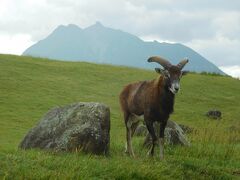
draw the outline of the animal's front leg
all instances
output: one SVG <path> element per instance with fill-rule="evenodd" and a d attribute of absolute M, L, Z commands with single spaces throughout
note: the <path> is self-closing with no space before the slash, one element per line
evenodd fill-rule
<path fill-rule="evenodd" d="M 152 145 L 149 151 L 148 150 L 148 155 L 149 155 L 153 156 L 154 154 L 154 148 L 157 141 L 157 137 L 156 137 L 153 125 L 153 122 L 149 119 L 145 117 L 144 118 L 145 122 L 148 130 L 152 138 Z"/>
<path fill-rule="evenodd" d="M 161 123 L 160 124 L 160 129 L 159 134 L 160 132 L 159 137 L 160 137 L 159 140 L 160 154 L 160 159 L 162 160 L 164 157 L 164 133 L 167 122 L 167 121 L 168 120 L 164 121 Z"/>

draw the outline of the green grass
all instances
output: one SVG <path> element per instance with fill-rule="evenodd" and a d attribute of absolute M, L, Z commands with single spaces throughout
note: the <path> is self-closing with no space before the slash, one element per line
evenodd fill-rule
<path fill-rule="evenodd" d="M 100 65 L 82 62 L 72 62 L 52 61 L 45 59 L 7 55 L 0 55 L 0 178 L 7 179 L 123 179 L 240 179 L 240 81 L 226 76 L 215 76 L 204 74 L 189 74 L 182 79 L 181 91 L 176 97 L 175 111 L 171 118 L 177 122 L 194 128 L 194 132 L 188 135 L 191 142 L 191 147 L 171 146 L 166 145 L 165 160 L 161 162 L 157 156 L 153 158 L 146 157 L 147 149 L 142 148 L 143 138 L 134 138 L 133 147 L 137 156 L 134 160 L 124 154 L 125 129 L 118 101 L 118 96 L 123 86 L 128 83 L 141 80 L 152 79 L 157 76 L 156 72 L 131 68 L 106 65 Z M 88 155 L 81 153 L 53 153 L 36 150 L 24 151 L 18 149 L 18 144 L 31 127 L 35 125 L 42 116 L 52 107 L 64 105 L 79 101 L 90 102 L 88 101 L 103 102 L 111 108 L 111 134 L 110 157 Z M 223 117 L 220 121 L 207 119 L 204 114 L 210 109 L 218 109 L 222 111 Z M 239 131 L 230 131 L 231 126 L 235 127 Z"/>

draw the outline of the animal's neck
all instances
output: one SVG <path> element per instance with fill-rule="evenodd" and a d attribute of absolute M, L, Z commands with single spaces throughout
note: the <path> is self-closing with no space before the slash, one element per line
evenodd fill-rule
<path fill-rule="evenodd" d="M 169 114 L 171 114 L 174 110 L 174 103 L 175 95 L 169 90 L 167 80 L 163 78 L 162 81 L 163 88 L 160 89 L 162 89 L 160 93 L 160 103 L 163 110 L 165 112 Z"/>

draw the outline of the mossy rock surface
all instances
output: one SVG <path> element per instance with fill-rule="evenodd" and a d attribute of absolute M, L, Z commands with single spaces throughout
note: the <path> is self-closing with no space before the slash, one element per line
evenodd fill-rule
<path fill-rule="evenodd" d="M 58 107 L 51 110 L 41 119 L 37 126 L 31 129 L 21 142 L 19 146 L 20 148 L 25 149 L 37 148 L 58 151 L 76 151 L 80 150 L 88 153 L 99 154 L 107 154 L 109 150 L 110 133 L 110 112 L 109 108 L 105 105 L 100 103 L 84 103 L 80 102 L 78 103 L 72 104 L 62 107 Z"/>
<path fill-rule="evenodd" d="M 166 143 L 171 145 L 175 145 L 190 146 L 190 143 L 184 133 L 183 129 L 175 122 L 171 120 L 168 120 L 167 125 L 164 132 L 164 135 Z M 144 146 L 150 146 L 152 143 L 152 139 L 149 133 L 147 133 L 147 134 L 144 141 Z M 158 136 L 159 134 L 160 124 L 158 123 L 154 123 L 154 126 L 155 132 Z"/>

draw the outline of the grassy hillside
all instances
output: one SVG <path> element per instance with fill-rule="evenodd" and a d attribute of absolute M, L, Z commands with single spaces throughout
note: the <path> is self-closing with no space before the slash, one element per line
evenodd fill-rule
<path fill-rule="evenodd" d="M 85 179 L 89 178 L 96 179 L 201 179 L 225 179 L 240 178 L 240 81 L 229 77 L 193 74 L 188 75 L 182 79 L 182 89 L 176 98 L 175 111 L 171 118 L 179 123 L 187 125 L 196 130 L 187 136 L 192 143 L 192 147 L 166 146 L 166 157 L 164 161 L 160 161 L 157 157 L 151 158 L 146 157 L 147 149 L 142 148 L 143 139 L 135 137 L 133 146 L 137 155 L 136 160 L 124 155 L 125 130 L 118 102 L 118 95 L 125 84 L 135 81 L 156 78 L 156 72 L 122 67 L 117 67 L 106 65 L 99 65 L 81 62 L 72 62 L 50 61 L 46 59 L 5 55 L 0 55 L 0 178 L 10 179 L 15 178 L 35 178 L 68 179 L 72 178 Z M 94 101 L 103 102 L 111 107 L 111 138 L 110 157 L 93 156 L 80 153 L 60 153 L 56 154 L 37 150 L 26 151 L 18 150 L 17 146 L 29 129 L 37 123 L 41 116 L 54 106 L 59 106 L 80 101 Z M 207 119 L 204 114 L 209 110 L 214 108 L 221 110 L 224 117 L 219 121 Z"/>

